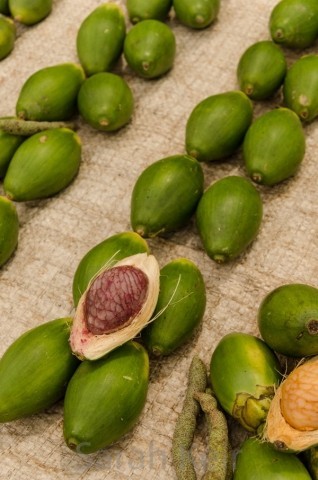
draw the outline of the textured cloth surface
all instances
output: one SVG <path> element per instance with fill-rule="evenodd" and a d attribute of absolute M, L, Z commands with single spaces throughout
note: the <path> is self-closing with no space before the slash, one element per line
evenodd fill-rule
<path fill-rule="evenodd" d="M 146 166 L 163 157 L 184 152 L 185 125 L 190 112 L 199 101 L 210 95 L 236 89 L 236 67 L 240 56 L 247 47 L 259 40 L 269 39 L 268 19 L 276 0 L 222 0 L 217 22 L 203 31 L 195 31 L 180 25 L 175 19 L 170 20 L 177 42 L 177 55 L 173 70 L 159 80 L 147 81 L 136 77 L 123 61 L 119 70 L 132 88 L 136 104 L 132 123 L 115 134 L 96 132 L 82 121 L 78 132 L 83 142 L 82 164 L 77 178 L 67 189 L 51 199 L 17 204 L 20 223 L 19 244 L 14 257 L 0 270 L 0 355 L 23 331 L 47 321 L 72 314 L 72 279 L 79 261 L 90 248 L 110 235 L 130 229 L 130 194 L 136 179 Z M 184 256 L 195 262 L 203 273 L 207 288 L 207 306 L 202 327 L 193 340 L 170 356 L 161 360 L 151 360 L 151 379 L 146 406 L 136 428 L 117 444 L 99 453 L 85 456 L 71 452 L 64 443 L 62 431 L 63 417 L 62 402 L 42 414 L 0 426 L 0 478 L 8 480 L 56 480 L 61 479 L 113 480 L 140 479 L 163 480 L 176 478 L 171 463 L 171 440 L 176 419 L 181 409 L 186 386 L 186 376 L 193 354 L 199 354 L 208 367 L 213 349 L 222 336 L 231 331 L 239 331 L 259 335 L 256 320 L 257 310 L 261 300 L 272 289 L 284 283 L 299 282 L 318 285 L 317 149 L 318 143 L 318 129 L 315 121 L 306 127 L 307 149 L 303 164 L 295 177 L 273 188 L 258 187 L 264 203 L 264 217 L 259 235 L 247 252 L 234 262 L 218 267 L 204 252 L 193 221 L 186 228 L 167 239 L 153 239 L 149 244 L 161 267 L 174 258 Z M 12 54 L 0 64 L 0 116 L 14 115 L 16 99 L 23 83 L 34 71 L 47 66 L 70 61 L 77 62 L 75 39 L 80 23 L 101 1 L 55 0 L 51 16 L 34 27 L 18 27 L 19 36 Z M 230 160 L 204 165 L 205 186 L 229 174 L 246 175 L 239 151 Z M 200 428 L 196 441 L 195 460 L 199 474 L 204 470 L 204 428 Z M 254 117 L 282 102 L 279 94 L 271 101 L 254 103 Z M 289 64 L 312 48 L 302 52 L 286 52 Z M 242 432 L 237 427 L 232 437 L 234 447 Z"/>

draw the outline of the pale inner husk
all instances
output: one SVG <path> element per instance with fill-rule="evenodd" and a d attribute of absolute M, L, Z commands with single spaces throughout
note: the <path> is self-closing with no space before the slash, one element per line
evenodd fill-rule
<path fill-rule="evenodd" d="M 149 280 L 147 296 L 145 300 L 142 308 L 129 325 L 117 331 L 108 334 L 94 335 L 88 330 L 86 325 L 84 309 L 86 294 L 94 278 L 90 283 L 81 297 L 76 310 L 70 337 L 70 343 L 72 351 L 81 359 L 95 360 L 103 356 L 112 350 L 133 338 L 142 330 L 150 319 L 158 301 L 160 269 L 157 261 L 155 257 L 146 253 L 141 253 L 122 259 L 110 268 L 126 265 L 130 265 L 142 270 Z M 98 275 L 107 269 L 99 271 Z"/>

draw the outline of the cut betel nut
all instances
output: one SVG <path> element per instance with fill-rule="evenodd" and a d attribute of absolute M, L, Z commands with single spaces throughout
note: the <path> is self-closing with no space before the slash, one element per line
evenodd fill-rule
<path fill-rule="evenodd" d="M 124 258 L 111 267 L 105 266 L 91 281 L 79 301 L 76 311 L 70 337 L 70 343 L 73 353 L 81 359 L 95 360 L 103 356 L 115 348 L 134 338 L 149 321 L 157 303 L 159 291 L 159 279 L 160 271 L 158 263 L 155 257 L 146 253 L 141 253 Z"/>

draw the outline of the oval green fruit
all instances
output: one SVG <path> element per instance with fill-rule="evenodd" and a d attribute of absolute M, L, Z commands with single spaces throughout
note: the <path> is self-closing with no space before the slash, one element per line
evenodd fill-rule
<path fill-rule="evenodd" d="M 0 361 L 0 422 L 6 422 L 18 419 L 22 417 L 38 413 L 51 406 L 64 396 L 67 384 L 78 365 L 78 361 L 71 351 L 69 344 L 69 338 L 71 318 L 61 318 L 46 323 L 27 331 L 11 344 L 4 354 Z"/>
<path fill-rule="evenodd" d="M 37 23 L 41 21 L 51 13 L 52 7 L 52 0 L 9 0 L 9 7 L 11 14 L 16 21 L 25 25 L 32 25 Z"/>
<path fill-rule="evenodd" d="M 16 36 L 16 28 L 14 23 L 12 19 L 0 14 L 0 61 L 6 57 L 10 54 L 14 47 Z"/>
<path fill-rule="evenodd" d="M 226 335 L 220 340 L 212 354 L 210 365 L 210 378 L 213 391 L 223 409 L 237 420 L 248 431 L 254 432 L 263 427 L 271 400 L 274 395 L 275 388 L 279 383 L 281 379 L 279 362 L 270 348 L 260 338 L 244 333 L 234 332 Z"/>
<path fill-rule="evenodd" d="M 8 0 L 0 0 L 0 13 L 6 16 L 8 16 L 10 15 L 9 4 Z"/>
<path fill-rule="evenodd" d="M 118 75 L 106 72 L 102 72 L 91 76 L 85 80 L 79 91 L 78 98 L 78 109 L 84 120 L 95 129 L 105 131 L 116 131 L 128 123 L 131 119 L 134 107 L 134 101 L 132 92 L 126 81 Z"/>
<path fill-rule="evenodd" d="M 268 443 L 255 438 L 247 438 L 242 444 L 236 458 L 236 464 L 234 472 L 234 480 L 271 480 L 275 479 L 284 480 L 310 480 L 311 478 L 303 463 L 295 454 L 282 452 L 277 451 Z"/>
<path fill-rule="evenodd" d="M 312 121 L 318 114 L 318 55 L 314 54 L 309 54 L 295 61 L 288 70 L 284 81 L 283 90 L 284 101 L 286 106 L 296 112 L 300 119 L 307 122 Z"/>
<path fill-rule="evenodd" d="M 11 199 L 17 201 L 26 201 L 49 197 L 57 193 L 69 185 L 78 172 L 81 159 L 81 142 L 79 136 L 72 130 L 65 128 L 57 128 L 43 131 L 27 138 L 17 149 L 10 163 L 4 179 L 4 189 L 7 196 Z"/>
<path fill-rule="evenodd" d="M 0 178 L 3 178 L 5 175 L 9 164 L 14 154 L 17 149 L 25 139 L 25 137 L 17 135 L 13 135 L 5 132 L 5 131 L 0 129 Z"/>
<path fill-rule="evenodd" d="M 127 0 L 126 5 L 130 21 L 133 23 L 137 23 L 143 20 L 154 19 L 164 21 L 168 15 L 169 12 L 172 5 L 172 0 Z"/>
<path fill-rule="evenodd" d="M 162 22 L 157 20 L 150 19 L 139 22 L 130 29 L 126 36 L 124 44 L 124 55 L 128 64 L 133 71 L 140 76 L 147 79 L 156 78 L 168 72 L 173 66 L 176 50 L 176 43 L 175 36 L 171 28 Z"/>
<path fill-rule="evenodd" d="M 191 28 L 198 29 L 206 28 L 208 26 L 216 19 L 220 8 L 220 0 L 173 0 L 173 5 L 176 15 L 178 19 L 182 24 Z"/>
<path fill-rule="evenodd" d="M 298 357 L 309 356 L 318 354 L 318 289 L 312 286 L 305 284 L 296 284 L 286 284 L 278 287 L 265 296 L 259 307 L 258 316 L 258 326 L 262 337 L 267 344 L 274 350 L 282 354 L 293 357 Z"/>
<path fill-rule="evenodd" d="M 145 345 L 148 351 L 156 355 L 168 355 L 191 338 L 195 330 L 201 322 L 205 311 L 206 301 L 206 295 L 204 279 L 199 269 L 193 262 L 186 258 L 178 258 L 165 265 L 160 271 L 160 287 L 158 301 L 153 315 L 153 319 L 142 332 L 142 337 Z"/>
<path fill-rule="evenodd" d="M 126 28 L 124 15 L 122 9 L 117 5 L 113 3 L 104 3 L 92 11 L 84 20 L 81 24 L 78 31 L 76 40 L 77 52 L 80 62 L 88 76 L 101 72 L 107 71 L 111 69 L 119 58 L 122 52 L 124 40 L 126 33 Z"/>
<path fill-rule="evenodd" d="M 27 79 L 23 85 L 18 98 L 16 106 L 16 115 L 25 120 L 49 121 L 68 120 L 76 111 L 76 106 L 77 96 L 81 85 L 85 78 L 84 71 L 80 65 L 72 63 L 65 63 L 57 65 L 46 67 L 35 72 Z"/>
<path fill-rule="evenodd" d="M 237 77 L 240 89 L 250 98 L 254 100 L 263 100 L 272 96 L 282 84 L 287 70 L 287 63 L 284 55 L 280 47 L 271 41 L 264 40 L 255 43 L 246 49 L 240 58 L 237 68 Z"/>
<path fill-rule="evenodd" d="M 300 120 L 296 113 L 289 109 L 285 108 L 279 108 L 267 112 L 256 119 L 249 128 L 244 139 L 243 146 L 243 155 L 246 169 L 249 176 L 257 183 L 268 185 L 274 185 L 294 175 L 297 171 L 305 155 L 306 143 L 306 137 Z"/>
<path fill-rule="evenodd" d="M 9 259 L 12 255 L 18 243 L 19 225 L 19 221 L 17 211 L 15 205 L 7 197 L 0 196 L 0 266 L 4 265 Z"/>
<path fill-rule="evenodd" d="M 262 201 L 259 193 L 249 180 L 238 176 L 228 176 L 217 181 L 208 188 L 204 193 L 198 205 L 196 213 L 197 226 L 204 248 L 209 256 L 216 262 L 221 263 L 234 259 L 240 255 L 256 237 L 260 227 L 262 218 L 263 210 Z"/>
<path fill-rule="evenodd" d="M 241 144 L 245 134 L 252 121 L 253 110 L 251 101 L 242 91 L 231 91 L 208 97 L 199 103 L 192 111 L 187 121 L 186 128 L 186 138 L 185 140 L 187 153 L 198 160 L 207 162 L 222 159 L 234 153 Z"/>
<path fill-rule="evenodd" d="M 274 42 L 278 43 L 286 47 L 300 49 L 306 48 L 313 45 L 318 35 L 318 5 L 316 0 L 282 0 L 276 4 L 271 13 L 269 21 L 269 28 L 271 36 Z"/>
<path fill-rule="evenodd" d="M 194 212 L 203 192 L 203 183 L 204 181 L 202 167 L 194 158 L 186 155 L 175 155 L 158 160 L 146 168 L 138 178 L 133 189 L 131 199 L 131 223 L 133 230 L 143 237 L 153 237 L 174 231 L 185 225 L 190 219 Z"/>
<path fill-rule="evenodd" d="M 73 279 L 73 296 L 74 304 L 76 307 L 81 296 L 85 291 L 91 279 L 107 264 L 113 264 L 124 258 L 140 253 L 149 253 L 149 248 L 147 242 L 140 236 L 134 232 L 127 231 L 113 235 L 96 245 L 86 253 L 79 263 Z"/>
<path fill-rule="evenodd" d="M 64 437 L 68 447 L 80 453 L 92 453 L 108 446 L 119 439 L 125 434 L 131 430 L 138 420 L 145 404 L 147 394 L 149 377 L 149 360 L 146 350 L 140 345 L 131 340 L 106 356 L 93 362 L 86 360 L 81 363 L 68 385 L 64 402 Z"/>

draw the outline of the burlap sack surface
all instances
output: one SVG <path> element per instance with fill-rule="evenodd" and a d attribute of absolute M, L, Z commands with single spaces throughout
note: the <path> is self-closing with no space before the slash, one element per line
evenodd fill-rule
<path fill-rule="evenodd" d="M 175 20 L 170 21 L 177 40 L 177 55 L 173 70 L 161 79 L 150 81 L 137 78 L 123 62 L 118 71 L 125 77 L 133 91 L 136 105 L 132 123 L 115 134 L 96 132 L 82 121 L 78 132 L 83 142 L 82 162 L 77 179 L 64 191 L 49 200 L 17 204 L 20 223 L 19 245 L 14 256 L 0 271 L 0 355 L 25 330 L 55 318 L 72 315 L 72 279 L 79 261 L 90 248 L 112 234 L 131 229 L 129 220 L 131 191 L 138 176 L 146 166 L 163 157 L 184 152 L 184 137 L 186 120 L 194 106 L 205 97 L 237 88 L 236 69 L 239 57 L 248 46 L 258 40 L 269 39 L 268 18 L 276 0 L 221 0 L 221 8 L 217 22 L 203 31 L 195 31 L 182 26 Z M 264 204 L 264 217 L 259 235 L 247 252 L 234 262 L 219 267 L 204 253 L 194 222 L 168 239 L 156 239 L 149 241 L 152 252 L 156 255 L 161 267 L 174 258 L 185 256 L 196 263 L 204 274 L 207 290 L 207 307 L 202 327 L 193 340 L 165 359 L 151 361 L 151 379 L 146 406 L 138 424 L 133 431 L 115 445 L 96 454 L 84 455 L 74 453 L 67 448 L 62 436 L 63 414 L 62 402 L 42 414 L 0 426 L 0 478 L 8 480 L 43 480 L 76 479 L 99 480 L 175 479 L 170 450 L 175 421 L 181 409 L 186 386 L 186 376 L 193 354 L 198 354 L 208 366 L 213 349 L 223 335 L 234 330 L 259 335 L 255 318 L 260 301 L 272 289 L 284 283 L 299 282 L 317 285 L 318 264 L 317 165 L 318 127 L 316 121 L 306 127 L 307 149 L 303 164 L 295 177 L 274 188 L 259 188 Z M 19 35 L 13 53 L 0 64 L 0 116 L 13 115 L 18 94 L 24 81 L 34 72 L 43 67 L 69 61 L 77 62 L 75 39 L 81 22 L 101 1 L 55 0 L 52 15 L 36 26 L 18 28 Z M 228 160 L 203 166 L 206 187 L 212 182 L 229 174 L 246 175 L 240 152 Z M 205 460 L 205 427 L 200 427 L 195 443 L 195 459 L 198 472 L 202 474 Z M 279 93 L 271 102 L 255 103 L 255 116 L 280 104 L 282 99 Z M 289 64 L 311 48 L 305 52 L 286 52 Z M 240 428 L 231 436 L 234 447 L 239 444 Z M 124 0 L 116 2 L 125 8 Z"/>

